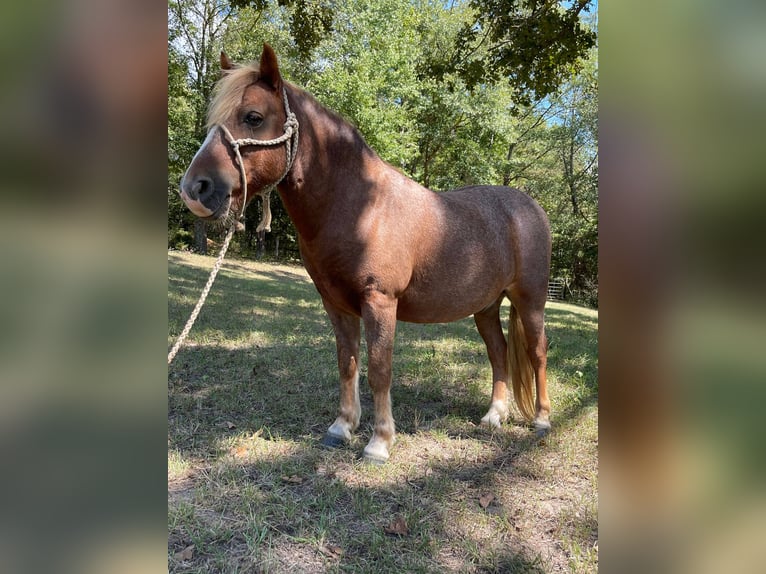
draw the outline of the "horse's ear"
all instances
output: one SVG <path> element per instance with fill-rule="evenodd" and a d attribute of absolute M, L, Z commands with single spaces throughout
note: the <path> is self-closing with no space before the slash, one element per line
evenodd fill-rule
<path fill-rule="evenodd" d="M 261 55 L 259 68 L 260 72 L 260 80 L 264 82 L 271 87 L 276 90 L 280 88 L 282 82 L 276 55 L 274 51 L 268 44 L 264 43 L 263 50 Z"/>
<path fill-rule="evenodd" d="M 220 56 L 220 61 L 221 69 L 225 71 L 230 70 L 234 67 L 233 64 L 226 53 L 222 50 Z"/>

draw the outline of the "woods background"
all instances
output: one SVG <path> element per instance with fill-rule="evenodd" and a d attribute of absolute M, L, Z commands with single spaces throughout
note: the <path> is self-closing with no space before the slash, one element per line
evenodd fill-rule
<path fill-rule="evenodd" d="M 219 237 L 186 209 L 177 195 L 179 180 L 205 136 L 205 113 L 219 71 L 218 60 L 222 48 L 237 63 L 257 59 L 265 41 L 277 51 L 284 77 L 301 86 L 356 125 L 372 148 L 384 159 L 418 182 L 436 191 L 476 184 L 510 185 L 521 189 L 536 199 L 549 215 L 553 233 L 552 277 L 564 279 L 568 299 L 597 306 L 598 205 L 597 112 L 598 75 L 596 2 L 571 2 L 511 0 L 438 1 L 430 0 L 176 0 L 168 3 L 168 248 L 206 251 L 208 241 Z M 249 258 L 298 259 L 296 233 L 279 200 L 274 195 L 272 233 L 255 234 L 260 205 L 254 202 L 247 211 L 246 232 L 235 237 L 233 251 Z"/>

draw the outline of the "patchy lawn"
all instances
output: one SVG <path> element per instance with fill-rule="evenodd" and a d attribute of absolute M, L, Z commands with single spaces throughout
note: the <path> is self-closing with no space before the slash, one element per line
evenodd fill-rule
<path fill-rule="evenodd" d="M 325 450 L 317 443 L 336 416 L 339 396 L 333 332 L 313 285 L 302 267 L 232 260 L 225 263 L 187 343 L 168 370 L 168 556 L 170 572 L 392 572 L 596 572 L 598 564 L 597 531 L 598 414 L 597 405 L 597 311 L 565 304 L 549 303 L 546 313 L 549 341 L 549 392 L 553 405 L 553 431 L 540 442 L 526 426 L 510 423 L 495 433 L 477 425 L 490 404 L 491 371 L 484 347 L 471 318 L 450 324 L 422 325 L 398 323 L 394 359 L 393 410 L 399 436 L 389 462 L 380 468 L 363 464 L 358 458 L 372 431 L 372 401 L 361 364 L 362 423 L 353 444 L 347 449 Z M 213 258 L 171 251 L 169 255 L 169 347 L 185 323 L 212 266 Z"/>

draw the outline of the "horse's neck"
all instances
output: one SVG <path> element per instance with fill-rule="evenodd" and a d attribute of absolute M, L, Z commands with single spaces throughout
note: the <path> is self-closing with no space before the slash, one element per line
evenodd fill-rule
<path fill-rule="evenodd" d="M 315 100 L 304 93 L 297 93 L 295 111 L 300 124 L 299 151 L 290 174 L 278 187 L 281 197 L 290 217 L 301 235 L 308 239 L 314 236 L 341 204 L 347 206 L 357 200 L 363 201 L 361 194 L 374 192 L 365 176 L 370 170 L 391 169 L 371 150 L 352 126 L 326 110 Z"/>

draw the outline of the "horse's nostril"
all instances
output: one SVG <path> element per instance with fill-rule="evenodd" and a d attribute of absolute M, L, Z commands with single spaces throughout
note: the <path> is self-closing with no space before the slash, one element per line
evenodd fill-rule
<path fill-rule="evenodd" d="M 195 180 L 188 193 L 192 199 L 196 199 L 204 203 L 213 193 L 214 189 L 214 185 L 212 179 L 205 177 L 200 177 Z"/>

